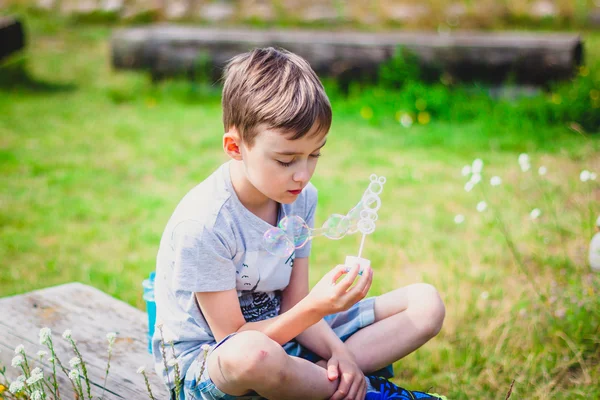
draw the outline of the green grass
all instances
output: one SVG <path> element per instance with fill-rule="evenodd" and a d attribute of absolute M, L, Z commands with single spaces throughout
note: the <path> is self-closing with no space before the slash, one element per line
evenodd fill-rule
<path fill-rule="evenodd" d="M 449 87 L 409 82 L 400 91 L 375 87 L 355 88 L 346 99 L 328 84 L 335 115 L 331 134 L 313 181 L 320 191 L 317 224 L 330 214 L 348 211 L 365 188 L 370 172 L 387 176 L 377 231 L 367 239 L 365 251 L 376 271 L 371 294 L 376 295 L 413 282 L 426 281 L 438 287 L 448 308 L 444 329 L 433 341 L 395 365 L 398 382 L 410 388 L 430 388 L 453 399 L 504 399 L 514 378 L 513 398 L 596 398 L 600 396 L 598 359 L 600 338 L 599 276 L 591 274 L 586 259 L 592 220 L 598 215 L 599 181 L 585 184 L 577 179 L 582 168 L 600 172 L 600 143 L 587 119 L 596 115 L 587 92 L 600 88 L 598 57 L 600 34 L 585 33 L 590 73 L 552 89 L 555 94 L 577 89 L 571 100 L 553 105 L 551 93 L 515 103 L 494 100 L 465 86 Z M 107 27 L 76 25 L 29 15 L 30 38 L 27 59 L 13 58 L 0 69 L 0 269 L 0 296 L 8 296 L 66 282 L 83 281 L 143 310 L 141 281 L 152 271 L 162 230 L 179 199 L 226 159 L 219 145 L 222 132 L 218 88 L 172 80 L 153 86 L 144 75 L 110 70 Z M 358 248 L 359 237 L 349 237 L 337 242 L 316 238 L 311 259 L 311 283 Z M 484 181 L 497 174 L 505 181 L 500 187 L 479 186 L 467 194 L 460 169 L 478 156 L 485 161 Z M 425 99 L 431 122 L 406 129 L 396 121 L 396 111 L 416 114 L 415 100 Z M 517 156 L 528 151 L 535 171 L 542 164 L 549 168 L 546 180 L 519 171 Z M 495 211 L 506 224 L 523 263 L 516 264 L 494 219 Z M 483 187 L 491 209 L 479 215 L 474 206 L 484 197 Z M 527 216 L 534 206 L 544 210 L 541 219 L 532 222 Z M 455 225 L 452 218 L 459 213 L 467 215 L 465 224 Z"/>

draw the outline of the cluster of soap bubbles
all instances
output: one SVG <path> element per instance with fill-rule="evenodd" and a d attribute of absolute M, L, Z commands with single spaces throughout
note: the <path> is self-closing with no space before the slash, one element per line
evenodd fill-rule
<path fill-rule="evenodd" d="M 370 234 L 375 230 L 375 223 L 378 218 L 377 212 L 381 206 L 381 200 L 379 196 L 382 190 L 387 178 L 371 174 L 369 185 L 358 204 L 349 211 L 346 215 L 336 214 L 331 215 L 320 228 L 311 229 L 300 216 L 287 216 L 282 219 L 277 226 L 266 231 L 263 237 L 263 246 L 271 254 L 283 257 L 289 257 L 295 250 L 303 247 L 310 240 L 318 236 L 324 236 L 330 239 L 338 240 L 349 234 L 360 232 L 365 235 Z"/>

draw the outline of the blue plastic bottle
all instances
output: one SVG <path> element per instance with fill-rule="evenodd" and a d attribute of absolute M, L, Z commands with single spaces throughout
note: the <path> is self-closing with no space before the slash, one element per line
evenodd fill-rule
<path fill-rule="evenodd" d="M 156 306 L 154 292 L 155 272 L 151 272 L 148 279 L 145 279 L 142 284 L 143 288 L 143 298 L 146 302 L 146 306 L 148 317 L 148 352 L 152 355 L 152 337 L 154 333 L 156 320 Z"/>

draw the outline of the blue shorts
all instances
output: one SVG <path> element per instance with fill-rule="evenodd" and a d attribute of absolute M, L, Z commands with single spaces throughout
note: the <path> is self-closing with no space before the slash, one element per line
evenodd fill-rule
<path fill-rule="evenodd" d="M 339 313 L 326 316 L 324 319 L 340 339 L 344 342 L 360 329 L 370 325 L 375 321 L 374 308 L 375 298 L 367 298 L 357 303 L 349 309 Z M 207 367 L 203 371 L 202 376 L 198 376 L 202 368 L 202 362 L 197 360 L 192 363 L 187 372 L 182 390 L 185 399 L 204 400 L 233 400 L 238 399 L 257 400 L 263 398 L 254 393 L 243 396 L 234 396 L 226 394 L 218 389 L 208 374 Z M 282 346 L 288 355 L 302 358 L 314 362 L 320 361 L 320 357 L 297 342 L 293 340 Z M 393 377 L 393 370 L 391 364 L 389 366 L 373 374 L 389 378 Z M 234 335 L 235 333 L 229 335 L 213 346 L 208 354 Z"/>

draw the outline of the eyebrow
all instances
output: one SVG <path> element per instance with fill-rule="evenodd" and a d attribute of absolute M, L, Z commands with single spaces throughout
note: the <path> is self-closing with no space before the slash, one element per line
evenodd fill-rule
<path fill-rule="evenodd" d="M 299 155 L 304 154 L 300 152 L 296 152 L 290 151 L 288 152 L 275 152 L 276 154 L 281 155 Z M 327 140 L 325 140 L 322 145 L 317 148 L 318 149 L 313 150 L 313 152 L 318 150 L 325 146 Z"/>

